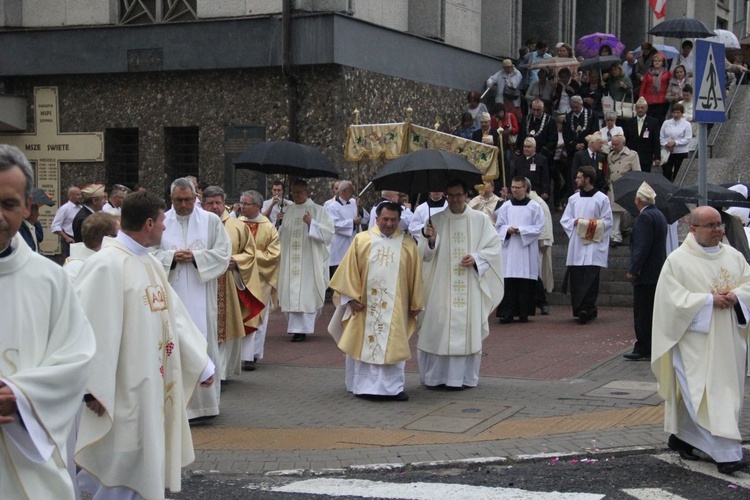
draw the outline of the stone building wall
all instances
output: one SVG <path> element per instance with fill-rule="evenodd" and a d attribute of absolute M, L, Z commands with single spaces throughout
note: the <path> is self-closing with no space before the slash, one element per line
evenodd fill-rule
<path fill-rule="evenodd" d="M 164 127 L 199 126 L 200 179 L 213 184 L 225 185 L 225 128 L 232 126 L 265 126 L 265 140 L 284 140 L 288 133 L 286 93 L 284 79 L 278 67 L 258 70 L 196 71 L 177 72 L 6 78 L 4 82 L 7 93 L 25 96 L 30 107 L 28 131 L 33 131 L 33 86 L 54 86 L 58 87 L 60 132 L 97 132 L 112 128 L 139 128 L 139 180 L 158 192 L 164 192 L 172 179 L 167 179 Z M 343 160 L 343 150 L 347 126 L 352 123 L 354 108 L 360 109 L 360 123 L 396 122 L 405 120 L 407 107 L 413 107 L 413 122 L 431 128 L 438 117 L 443 129 L 456 123 L 465 106 L 465 92 L 415 82 L 342 66 L 316 66 L 296 68 L 299 84 L 298 136 L 300 142 L 317 148 L 330 157 L 339 169 L 342 178 L 350 178 L 364 186 L 380 165 L 364 161 L 360 166 Z M 104 163 L 63 163 L 61 167 L 61 186 L 78 185 L 106 180 L 106 157 Z M 260 187 L 248 171 L 237 171 L 233 195 L 244 189 Z M 318 201 L 324 200 L 330 194 L 330 178 L 312 182 L 312 195 Z"/>

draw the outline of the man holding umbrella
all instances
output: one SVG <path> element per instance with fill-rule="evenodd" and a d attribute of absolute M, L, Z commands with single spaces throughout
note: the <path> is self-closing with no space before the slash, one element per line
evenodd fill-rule
<path fill-rule="evenodd" d="M 655 205 L 656 194 L 648 183 L 643 182 L 635 197 L 635 204 L 639 211 L 634 224 L 630 241 L 630 262 L 626 279 L 633 284 L 633 302 L 634 324 L 636 339 L 632 353 L 625 354 L 624 358 L 630 360 L 651 360 L 651 350 L 652 326 L 655 293 L 659 274 L 666 258 L 666 238 L 668 225 L 665 216 Z"/>
<path fill-rule="evenodd" d="M 489 218 L 484 214 L 469 208 L 466 202 L 467 186 L 462 180 L 454 180 L 447 183 L 446 193 L 448 209 L 432 217 L 424 227 L 425 237 L 420 239 L 418 246 L 422 258 L 426 309 L 419 328 L 418 353 L 420 381 L 428 387 L 444 386 L 457 389 L 476 386 L 478 381 L 483 339 L 489 334 L 488 316 L 501 301 L 504 291 L 501 252 L 502 243 Z"/>

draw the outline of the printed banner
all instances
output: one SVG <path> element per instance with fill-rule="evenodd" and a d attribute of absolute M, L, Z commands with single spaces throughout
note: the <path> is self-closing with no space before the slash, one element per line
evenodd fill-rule
<path fill-rule="evenodd" d="M 495 179 L 498 175 L 498 168 L 497 164 L 498 148 L 406 122 L 402 123 L 352 125 L 348 127 L 344 154 L 347 161 L 360 161 L 367 158 L 374 159 L 388 160 L 397 158 L 405 154 L 422 149 L 434 149 L 443 150 L 463 155 L 482 172 L 485 177 Z"/>

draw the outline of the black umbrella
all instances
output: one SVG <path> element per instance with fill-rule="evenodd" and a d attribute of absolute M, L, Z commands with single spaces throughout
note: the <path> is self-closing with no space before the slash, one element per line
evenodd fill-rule
<path fill-rule="evenodd" d="M 648 33 L 655 36 L 678 38 L 708 38 L 716 34 L 710 31 L 704 23 L 696 19 L 690 18 L 677 18 L 662 22 L 651 29 Z"/>
<path fill-rule="evenodd" d="M 746 199 L 742 194 L 728 189 L 715 184 L 707 184 L 707 204 L 712 206 L 719 207 L 731 206 L 742 207 L 750 207 L 750 200 Z M 671 200 L 694 204 L 698 204 L 698 185 L 684 187 L 680 189 L 672 196 Z"/>
<path fill-rule="evenodd" d="M 45 191 L 39 188 L 33 188 L 31 192 L 32 204 L 38 205 L 42 205 L 51 206 L 55 205 L 54 201 L 45 193 Z"/>
<path fill-rule="evenodd" d="M 594 69 L 600 72 L 608 71 L 611 66 L 616 63 L 620 65 L 621 61 L 620 58 L 616 56 L 598 56 L 585 60 L 579 67 L 579 71 L 585 71 Z"/>
<path fill-rule="evenodd" d="M 236 168 L 253 170 L 268 174 L 282 174 L 306 178 L 319 177 L 329 177 L 338 178 L 338 173 L 332 161 L 315 148 L 297 143 L 285 141 L 271 141 L 257 143 L 243 152 L 234 162 Z"/>
<path fill-rule="evenodd" d="M 372 181 L 376 189 L 404 192 L 444 192 L 448 182 L 455 179 L 460 179 L 469 187 L 483 182 L 481 172 L 463 156 L 455 153 L 433 149 L 423 149 L 405 155 L 391 161 L 387 164 L 373 177 Z"/>
<path fill-rule="evenodd" d="M 634 217 L 638 216 L 639 211 L 635 204 L 635 196 L 643 182 L 647 182 L 656 193 L 655 206 L 663 213 L 670 224 L 678 220 L 690 211 L 684 202 L 671 200 L 672 196 L 679 188 L 660 173 L 639 172 L 628 172 L 614 182 L 612 188 L 616 203 L 623 207 Z"/>
<path fill-rule="evenodd" d="M 718 185 L 725 188 L 731 188 L 732 186 L 739 185 L 743 185 L 748 191 L 750 194 L 750 185 L 749 183 L 735 182 L 730 182 L 726 183 L 722 183 Z"/>

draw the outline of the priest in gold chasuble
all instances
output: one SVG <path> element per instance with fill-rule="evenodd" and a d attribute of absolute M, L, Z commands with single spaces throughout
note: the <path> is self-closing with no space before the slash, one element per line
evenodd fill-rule
<path fill-rule="evenodd" d="M 416 244 L 413 239 L 399 228 L 401 207 L 398 203 L 386 202 L 377 207 L 377 226 L 355 237 L 333 277 L 330 286 L 339 295 L 334 299 L 338 306 L 329 325 L 329 331 L 336 340 L 339 348 L 346 354 L 346 389 L 356 395 L 390 397 L 402 401 L 408 398 L 404 390 L 404 364 L 410 358 L 409 339 L 416 329 L 416 317 L 422 309 L 423 303 L 421 264 Z"/>

